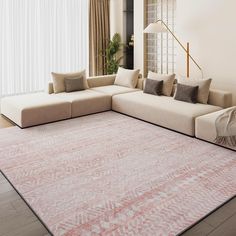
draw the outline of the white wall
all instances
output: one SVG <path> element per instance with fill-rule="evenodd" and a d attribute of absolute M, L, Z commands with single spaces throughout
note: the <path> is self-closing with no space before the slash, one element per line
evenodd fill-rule
<path fill-rule="evenodd" d="M 190 41 L 191 52 L 196 58 L 203 69 L 204 77 L 209 77 L 213 78 L 213 87 L 234 92 L 234 104 L 236 104 L 236 29 L 235 25 L 236 21 L 235 11 L 236 7 L 236 0 L 177 0 L 177 33 L 183 42 Z M 177 59 L 178 63 L 177 67 L 180 74 L 185 73 L 184 66 L 185 59 L 183 58 L 183 54 L 178 53 Z M 193 65 L 192 68 L 192 76 L 199 75 Z"/>
<path fill-rule="evenodd" d="M 144 69 L 143 67 L 144 65 L 143 59 L 144 55 L 144 44 L 143 46 L 144 40 L 143 30 L 144 28 L 144 0 L 134 0 L 134 68 L 140 69 L 140 73 L 143 73 Z"/>
<path fill-rule="evenodd" d="M 138 68 L 140 69 L 140 73 L 143 73 L 143 57 L 144 53 L 143 48 L 144 50 L 143 44 L 144 34 L 143 36 L 144 20 L 144 0 L 134 0 L 134 68 Z M 124 5 L 124 1 L 122 0 L 110 0 L 110 12 L 111 38 L 117 31 L 121 36 L 121 37 L 125 43 L 126 37 L 124 30 L 124 23 L 125 25 L 123 14 Z"/>
<path fill-rule="evenodd" d="M 112 38 L 115 33 L 119 33 L 123 42 L 125 42 L 125 38 L 124 25 L 125 24 L 124 19 L 124 15 L 123 11 L 124 7 L 124 1 L 122 0 L 110 0 L 110 37 Z M 118 53 L 118 57 L 123 56 L 123 50 L 122 50 Z M 121 61 L 121 64 L 123 64 L 123 58 Z"/>
<path fill-rule="evenodd" d="M 123 17 L 123 0 L 110 0 L 110 30 L 111 38 L 115 33 L 119 33 L 121 36 L 122 39 L 124 36 L 124 30 L 123 24 L 124 26 Z"/>
<path fill-rule="evenodd" d="M 235 25 L 236 21 L 235 11 L 236 7 L 236 0 L 177 0 L 177 18 L 176 22 L 177 28 L 176 33 L 182 43 L 190 42 L 190 48 L 192 56 L 193 56 L 203 69 L 204 77 L 209 77 L 213 78 L 212 87 L 220 89 L 230 91 L 234 94 L 234 103 L 236 106 L 236 29 Z M 144 0 L 135 0 L 134 9 L 134 23 L 135 45 L 134 50 L 135 60 L 134 62 L 135 68 L 140 68 L 143 72 L 143 33 L 142 33 L 144 26 L 143 22 L 144 12 Z M 186 60 L 185 55 L 177 45 L 178 50 L 177 51 L 177 74 L 184 75 L 186 74 L 185 67 Z M 195 65 L 191 64 L 191 76 L 196 77 L 201 76 Z"/>

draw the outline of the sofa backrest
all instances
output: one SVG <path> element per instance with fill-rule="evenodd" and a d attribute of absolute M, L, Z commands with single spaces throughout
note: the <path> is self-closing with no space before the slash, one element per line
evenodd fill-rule
<path fill-rule="evenodd" d="M 227 108 L 232 106 L 232 102 L 233 98 L 232 93 L 227 91 L 212 89 L 210 89 L 208 101 L 208 104 L 211 105 L 218 106 L 223 108 Z M 175 96 L 174 95 L 176 88 L 176 84 L 174 84 L 171 96 Z"/>
<path fill-rule="evenodd" d="M 90 88 L 99 87 L 103 86 L 114 85 L 114 80 L 115 82 L 116 75 L 115 74 L 113 75 L 106 75 L 90 77 L 87 78 L 88 83 L 89 87 Z M 47 88 L 46 87 L 46 92 L 50 94 L 54 93 L 53 84 L 52 82 L 49 82 Z M 143 81 L 141 73 L 139 76 L 138 82 L 136 88 L 143 89 Z"/>
<path fill-rule="evenodd" d="M 225 91 L 213 89 L 210 89 L 208 104 L 221 107 L 223 108 L 227 108 L 232 106 L 232 93 Z M 88 84 L 90 88 L 104 86 L 113 85 L 115 80 L 116 75 L 105 75 L 101 76 L 89 77 L 86 79 L 88 80 Z M 140 74 L 138 81 L 137 88 L 141 89 L 142 90 L 143 88 L 144 80 Z M 54 93 L 53 86 L 52 82 L 49 82 L 48 85 L 47 89 L 47 93 L 51 94 Z"/>
<path fill-rule="evenodd" d="M 104 86 L 113 85 L 115 81 L 116 76 L 115 74 L 113 75 L 105 75 L 101 76 L 89 77 L 87 79 L 89 87 L 91 88 Z M 141 73 L 139 76 L 138 82 L 136 88 L 143 89 L 143 81 Z"/>
<path fill-rule="evenodd" d="M 87 79 L 89 87 L 90 88 L 99 87 L 104 86 L 113 85 L 115 80 L 116 75 L 104 75 L 100 76 L 88 77 Z"/>

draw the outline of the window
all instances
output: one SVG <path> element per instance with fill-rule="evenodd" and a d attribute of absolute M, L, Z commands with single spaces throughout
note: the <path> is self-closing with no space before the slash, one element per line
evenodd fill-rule
<path fill-rule="evenodd" d="M 175 73 L 176 60 L 175 43 L 173 38 L 170 33 L 160 33 L 158 34 L 146 34 L 146 53 L 145 57 L 146 63 L 146 71 L 151 70 L 160 73 Z M 146 25 L 156 21 L 158 19 L 162 19 L 174 33 L 175 29 L 175 18 L 176 4 L 176 0 L 146 0 Z"/>
<path fill-rule="evenodd" d="M 81 70 L 87 67 L 88 31 L 88 0 L 8 0 L 0 0 L 0 49 L 1 53 L 0 58 L 0 96 L 31 92 L 43 90 L 48 82 L 51 78 L 50 71 L 61 72 L 69 72 Z"/>

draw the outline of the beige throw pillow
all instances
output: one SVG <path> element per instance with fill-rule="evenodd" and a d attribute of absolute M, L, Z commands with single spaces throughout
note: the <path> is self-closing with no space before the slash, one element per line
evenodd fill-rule
<path fill-rule="evenodd" d="M 120 67 L 119 67 L 114 84 L 117 85 L 118 85 L 131 88 L 135 88 L 137 85 L 139 74 L 140 69 L 134 70 L 125 69 Z"/>
<path fill-rule="evenodd" d="M 59 93 L 64 92 L 66 91 L 65 84 L 65 78 L 73 78 L 82 76 L 83 78 L 83 83 L 84 89 L 88 89 L 89 88 L 86 77 L 86 70 L 81 71 L 76 73 L 69 73 L 65 74 L 55 73 L 53 72 L 51 73 L 53 78 L 53 85 L 54 93 Z"/>
<path fill-rule="evenodd" d="M 207 104 L 209 95 L 210 84 L 211 84 L 212 79 L 203 79 L 179 78 L 178 81 L 178 83 L 191 86 L 198 86 L 198 91 L 197 102 L 200 103 Z"/>
<path fill-rule="evenodd" d="M 155 73 L 151 71 L 149 71 L 148 74 L 147 78 L 150 79 L 162 81 L 163 79 L 163 85 L 162 94 L 166 96 L 171 96 L 173 86 L 175 78 L 175 74 L 161 74 Z"/>

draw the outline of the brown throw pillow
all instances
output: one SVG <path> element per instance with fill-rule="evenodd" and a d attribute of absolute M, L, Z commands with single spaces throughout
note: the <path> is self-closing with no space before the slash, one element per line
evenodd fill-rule
<path fill-rule="evenodd" d="M 161 81 L 149 79 L 147 79 L 145 85 L 144 91 L 143 92 L 148 94 L 157 95 L 159 96 L 162 95 L 163 81 L 163 80 Z"/>
<path fill-rule="evenodd" d="M 177 100 L 186 102 L 191 103 L 197 103 L 198 89 L 200 87 L 196 86 L 190 86 L 178 83 L 177 86 L 176 92 L 174 96 L 174 99 Z"/>
<path fill-rule="evenodd" d="M 83 76 L 78 76 L 80 77 L 71 78 L 65 77 L 65 91 L 67 92 L 71 92 L 85 90 L 84 85 Z"/>

